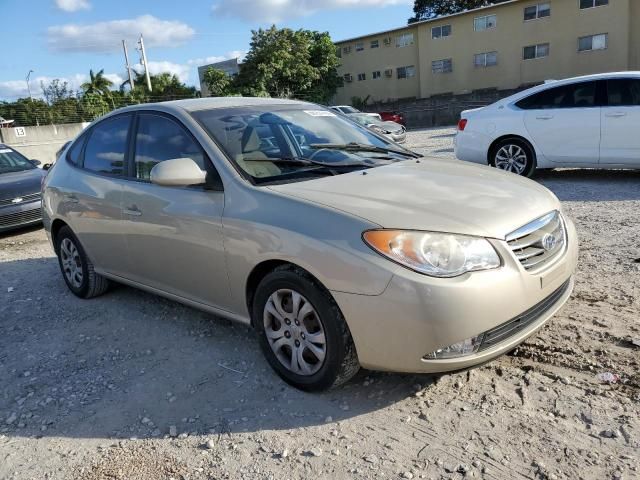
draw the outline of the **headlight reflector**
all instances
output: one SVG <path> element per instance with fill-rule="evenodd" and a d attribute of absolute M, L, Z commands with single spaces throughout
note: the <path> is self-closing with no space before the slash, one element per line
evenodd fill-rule
<path fill-rule="evenodd" d="M 363 239 L 368 245 L 382 255 L 412 270 L 428 275 L 438 277 L 455 277 L 471 271 L 491 269 L 499 267 L 501 263 L 500 258 L 491 244 L 485 238 L 434 232 L 406 231 L 402 230 L 373 230 L 364 232 Z"/>

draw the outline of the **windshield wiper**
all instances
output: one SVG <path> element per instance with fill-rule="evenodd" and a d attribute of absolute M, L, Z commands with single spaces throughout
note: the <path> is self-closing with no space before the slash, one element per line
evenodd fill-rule
<path fill-rule="evenodd" d="M 245 158 L 244 161 L 257 162 L 267 162 L 289 164 L 293 165 L 316 166 L 334 168 L 345 168 L 356 167 L 369 168 L 373 166 L 362 162 L 357 162 L 341 163 L 335 162 L 329 163 L 298 157 L 278 157 L 276 158 L 258 158 L 254 159 L 250 158 Z"/>
<path fill-rule="evenodd" d="M 348 151 L 359 152 L 387 153 L 392 153 L 414 158 L 419 158 L 423 155 L 407 150 L 399 150 L 391 148 L 382 147 L 354 142 L 343 144 L 335 144 L 331 143 L 321 144 L 310 144 L 309 147 L 313 149 L 328 149 Z"/>

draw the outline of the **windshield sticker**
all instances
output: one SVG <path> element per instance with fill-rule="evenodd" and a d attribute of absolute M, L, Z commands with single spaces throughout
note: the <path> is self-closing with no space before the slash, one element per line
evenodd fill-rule
<path fill-rule="evenodd" d="M 12 150 L 10 149 L 0 149 L 0 153 L 12 153 Z"/>
<path fill-rule="evenodd" d="M 335 113 L 323 110 L 305 110 L 304 112 L 309 115 L 311 116 L 318 117 L 336 117 Z"/>

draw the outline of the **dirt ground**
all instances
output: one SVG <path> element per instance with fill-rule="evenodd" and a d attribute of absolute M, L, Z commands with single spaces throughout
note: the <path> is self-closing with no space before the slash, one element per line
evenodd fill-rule
<path fill-rule="evenodd" d="M 362 371 L 347 386 L 322 394 L 305 394 L 283 384 L 261 357 L 254 334 L 244 327 L 122 285 L 99 298 L 85 302 L 68 293 L 43 230 L 37 229 L 0 236 L 0 479 L 191 479 L 337 479 L 402 478 L 463 479 L 640 479 L 640 172 L 560 170 L 540 174 L 536 179 L 554 191 L 579 230 L 581 250 L 575 292 L 566 306 L 545 328 L 512 353 L 468 372 L 439 376 L 401 375 Z M 409 144 L 425 153 L 452 157 L 451 130 L 412 131 Z M 619 376 L 617 383 L 602 383 L 596 375 L 609 372 Z"/>

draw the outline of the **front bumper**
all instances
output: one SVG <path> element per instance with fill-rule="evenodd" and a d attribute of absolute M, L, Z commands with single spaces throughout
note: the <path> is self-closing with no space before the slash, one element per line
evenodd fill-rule
<path fill-rule="evenodd" d="M 39 224 L 42 220 L 41 200 L 39 198 L 38 200 L 22 203 L 15 205 L 0 207 L 0 232 L 2 232 Z"/>
<path fill-rule="evenodd" d="M 484 363 L 512 349 L 538 330 L 566 303 L 573 289 L 573 275 L 577 262 L 578 248 L 575 228 L 570 221 L 566 220 L 568 242 L 563 257 L 547 268 L 535 273 L 525 271 L 504 241 L 491 241 L 503 260 L 503 266 L 494 270 L 469 273 L 456 278 L 442 279 L 424 276 L 403 268 L 398 270 L 385 291 L 380 296 L 369 296 L 332 292 L 346 319 L 352 334 L 361 365 L 368 369 L 417 373 L 431 373 L 457 370 Z M 511 330 L 509 335 L 503 336 L 474 354 L 451 359 L 427 360 L 422 358 L 427 354 L 455 343 L 488 332 L 499 332 L 498 327 L 504 326 L 543 303 L 546 307 L 534 313 L 535 317 L 520 328 Z"/>

